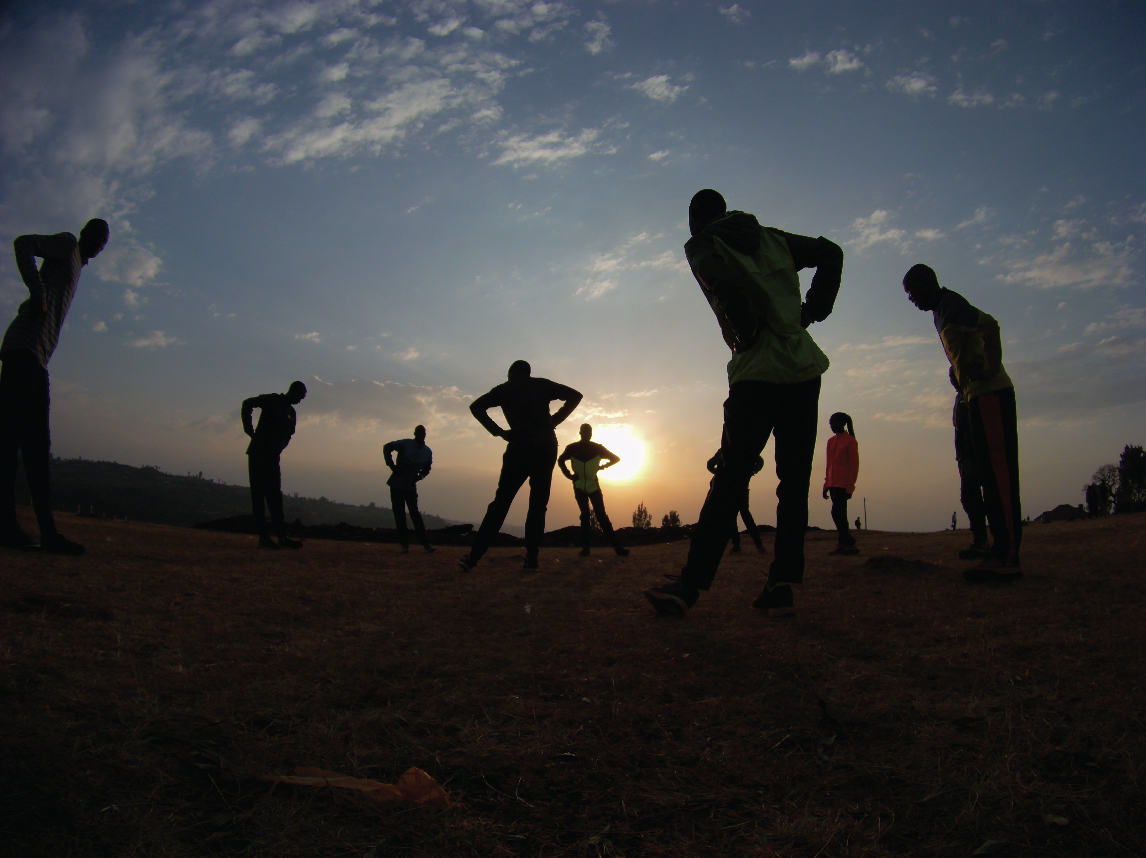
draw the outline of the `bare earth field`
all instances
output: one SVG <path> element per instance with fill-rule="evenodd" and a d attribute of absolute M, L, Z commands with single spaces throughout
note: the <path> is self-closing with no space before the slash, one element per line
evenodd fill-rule
<path fill-rule="evenodd" d="M 682 566 L 687 542 L 639 547 L 625 560 L 599 548 L 586 560 L 573 549 L 545 549 L 540 573 L 521 572 L 522 549 L 498 548 L 469 576 L 454 571 L 459 548 L 401 556 L 396 546 L 312 540 L 299 552 L 259 552 L 250 537 L 61 515 L 61 531 L 89 546 L 81 559 L 0 552 L 0 854 L 7 856 L 725 856 L 968 856 L 991 841 L 981 854 L 1036 856 L 1146 855 L 1146 734 L 1143 723 L 1146 514 L 1026 529 L 1023 581 L 1006 587 L 968 585 L 960 577 L 968 533 L 861 533 L 859 557 L 828 557 L 834 535 L 810 534 L 806 583 L 797 589 L 797 618 L 772 620 L 751 609 L 770 555 L 727 555 L 714 587 L 682 621 L 656 617 L 639 592 Z M 372 807 L 341 790 L 266 783 L 258 775 L 291 772 L 309 765 L 391 784 L 412 765 L 443 783 L 453 802 L 440 810 Z"/>

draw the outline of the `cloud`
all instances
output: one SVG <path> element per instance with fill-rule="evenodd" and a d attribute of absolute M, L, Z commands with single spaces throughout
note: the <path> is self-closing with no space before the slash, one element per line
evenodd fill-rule
<path fill-rule="evenodd" d="M 959 107 L 967 108 L 991 105 L 995 103 L 995 99 L 991 94 L 982 92 L 977 92 L 971 95 L 964 93 L 961 86 L 947 98 L 949 103 Z"/>
<path fill-rule="evenodd" d="M 924 241 L 935 241 L 943 238 L 944 234 L 941 230 L 932 228 L 916 230 L 913 234 L 914 237 Z"/>
<path fill-rule="evenodd" d="M 410 347 L 402 351 L 394 353 L 394 357 L 404 361 L 410 361 L 419 357 L 420 355 L 419 351 L 414 347 Z"/>
<path fill-rule="evenodd" d="M 127 287 L 124 292 L 123 299 L 126 306 L 131 307 L 138 307 L 145 303 L 146 299 L 142 298 L 139 294 Z"/>
<path fill-rule="evenodd" d="M 874 245 L 885 242 L 890 242 L 898 247 L 902 247 L 902 242 L 907 233 L 903 229 L 890 227 L 891 216 L 884 210 L 876 210 L 869 216 L 865 218 L 856 218 L 852 224 L 852 229 L 857 233 L 857 237 L 846 243 L 859 250 L 863 250 Z"/>
<path fill-rule="evenodd" d="M 688 86 L 676 86 L 669 83 L 669 75 L 657 75 L 632 85 L 631 88 L 640 92 L 655 101 L 667 104 L 674 102 L 678 96 L 688 89 Z"/>
<path fill-rule="evenodd" d="M 92 331 L 98 333 L 103 333 L 107 332 L 108 328 L 104 321 L 97 321 L 92 327 Z"/>
<path fill-rule="evenodd" d="M 847 343 L 843 344 L 836 349 L 837 352 L 844 352 L 853 350 L 860 351 L 868 351 L 908 347 L 918 345 L 934 345 L 937 338 L 918 335 L 886 335 L 879 343 L 851 345 Z"/>
<path fill-rule="evenodd" d="M 302 340 L 317 344 L 321 342 L 320 334 L 317 332 L 311 332 L 307 333 L 294 334 L 294 339 L 298 340 Z"/>
<path fill-rule="evenodd" d="M 1007 49 L 1008 45 L 1007 40 L 1000 38 L 991 43 L 992 53 L 998 53 Z"/>
<path fill-rule="evenodd" d="M 821 55 L 817 52 L 808 50 L 802 57 L 789 59 L 789 67 L 799 71 L 803 71 L 817 64 L 821 61 Z"/>
<path fill-rule="evenodd" d="M 646 157 L 650 160 L 656 162 L 662 160 L 670 154 L 668 150 L 662 150 L 652 153 Z"/>
<path fill-rule="evenodd" d="M 595 20 L 585 24 L 584 28 L 586 35 L 584 44 L 585 48 L 590 54 L 595 55 L 616 46 L 611 37 L 611 29 L 608 23 L 603 20 Z"/>
<path fill-rule="evenodd" d="M 1146 308 L 1138 307 L 1123 308 L 1108 316 L 1106 321 L 1092 323 L 1085 328 L 1084 335 L 1104 332 L 1110 330 L 1146 328 Z"/>
<path fill-rule="evenodd" d="M 232 124 L 231 128 L 228 133 L 228 139 L 232 146 L 237 148 L 243 146 L 259 133 L 261 124 L 259 120 L 254 118 L 245 118 Z"/>
<path fill-rule="evenodd" d="M 90 263 L 101 281 L 112 281 L 124 283 L 136 288 L 140 288 L 147 285 L 157 277 L 162 265 L 162 260 L 153 252 L 130 241 L 124 244 L 115 244 L 114 235 L 108 246 Z"/>
<path fill-rule="evenodd" d="M 837 74 L 852 71 L 856 71 L 863 68 L 863 63 L 853 54 L 845 50 L 836 50 L 830 52 L 826 55 L 825 59 L 828 64 L 828 73 L 833 74 Z"/>
<path fill-rule="evenodd" d="M 474 395 L 462 393 L 457 387 L 436 387 L 360 379 L 330 383 L 315 379 L 307 381 L 308 389 L 304 419 L 327 425 L 336 425 L 350 431 L 372 436 L 382 432 L 391 437 L 399 437 L 398 433 L 408 433 L 413 426 L 420 423 L 427 427 L 431 441 L 474 436 L 476 425 L 467 407 Z"/>
<path fill-rule="evenodd" d="M 1061 347 L 1051 355 L 1027 361 L 1007 361 L 1006 365 L 1020 397 L 1020 418 L 1024 420 L 1066 420 L 1091 422 L 1103 419 L 1106 415 L 1146 401 L 1146 386 L 1140 383 L 1146 368 L 1146 339 L 1139 337 L 1110 336 L 1097 342 L 1077 342 Z"/>
<path fill-rule="evenodd" d="M 507 135 L 500 140 L 498 144 L 502 149 L 502 154 L 494 161 L 494 165 L 509 164 L 515 166 L 537 164 L 551 165 L 590 153 L 600 133 L 600 129 L 586 128 L 575 136 L 570 136 L 559 130 L 533 136 L 526 134 Z"/>
<path fill-rule="evenodd" d="M 997 276 L 999 281 L 1041 288 L 1066 288 L 1089 289 L 1104 287 L 1122 287 L 1130 285 L 1133 279 L 1133 263 L 1138 255 L 1131 236 L 1123 242 L 1096 241 L 1076 246 L 1070 240 L 1062 243 L 1052 251 L 1039 254 L 1031 258 L 1015 260 L 1008 263 L 1009 273 Z"/>
<path fill-rule="evenodd" d="M 144 336 L 130 340 L 129 345 L 138 348 L 147 348 L 151 349 L 162 348 L 172 345 L 179 345 L 184 343 L 175 337 L 165 334 L 163 331 L 155 330 Z"/>
<path fill-rule="evenodd" d="M 961 229 L 974 225 L 985 223 L 991 214 L 990 207 L 983 206 L 976 209 L 972 217 L 958 224 L 956 228 Z"/>
<path fill-rule="evenodd" d="M 889 91 L 902 93 L 914 97 L 924 96 L 933 97 L 937 89 L 936 81 L 931 75 L 921 72 L 917 72 L 895 76 L 887 82 L 886 87 Z"/>
<path fill-rule="evenodd" d="M 729 7 L 718 7 L 720 13 L 726 20 L 735 25 L 743 25 L 751 16 L 751 12 L 735 3 Z"/>
<path fill-rule="evenodd" d="M 427 32 L 434 36 L 443 37 L 448 35 L 459 27 L 464 23 L 462 19 L 455 17 L 450 17 L 428 28 Z"/>
<path fill-rule="evenodd" d="M 582 296 L 587 300 L 592 300 L 598 298 L 607 293 L 616 289 L 618 285 L 615 280 L 606 278 L 602 279 L 591 280 L 576 290 L 575 296 Z"/>

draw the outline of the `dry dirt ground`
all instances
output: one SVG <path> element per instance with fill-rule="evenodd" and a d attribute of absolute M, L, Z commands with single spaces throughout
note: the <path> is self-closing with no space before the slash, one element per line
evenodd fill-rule
<path fill-rule="evenodd" d="M 714 587 L 682 621 L 657 617 L 639 593 L 682 565 L 688 543 L 639 547 L 625 560 L 599 549 L 587 560 L 572 549 L 544 549 L 539 573 L 522 573 L 520 549 L 497 548 L 471 575 L 454 571 L 458 548 L 401 556 L 396 546 L 310 540 L 300 552 L 257 551 L 252 537 L 61 516 L 61 531 L 89 546 L 83 558 L 0 553 L 0 851 L 4 856 L 610 856 L 865 856 L 928 855 L 1130 856 L 1146 854 L 1146 735 L 1142 729 L 1146 514 L 1026 529 L 1023 581 L 1009 586 L 969 586 L 959 575 L 968 533 L 862 533 L 859 557 L 829 557 L 831 536 L 812 533 L 796 619 L 768 619 L 749 607 L 763 583 L 767 555 L 726 556 Z M 258 775 L 291 772 L 302 765 L 393 783 L 409 766 L 420 766 L 447 788 L 453 803 L 444 809 L 377 809 L 331 789 L 267 784 Z"/>

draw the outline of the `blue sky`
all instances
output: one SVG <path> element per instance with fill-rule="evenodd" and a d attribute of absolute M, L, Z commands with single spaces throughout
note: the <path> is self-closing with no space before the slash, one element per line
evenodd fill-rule
<path fill-rule="evenodd" d="M 1142 145 L 1146 104 L 1146 8 L 1137 3 L 882 4 L 877 13 L 850 3 L 477 2 L 117 2 L 9 4 L 0 23 L 0 234 L 76 231 L 88 216 L 106 217 L 113 240 L 84 275 L 52 365 L 54 451 L 245 481 L 239 402 L 302 378 L 309 386 L 296 437 L 283 457 L 286 490 L 388 506 L 381 444 L 425 423 L 437 465 L 421 491 L 426 510 L 476 521 L 492 496 L 502 445 L 471 420 L 467 402 L 502 379 L 515 358 L 586 395 L 560 440 L 572 442 L 583 419 L 645 464 L 632 478 L 607 484 L 606 501 L 618 524 L 643 500 L 656 518 L 671 508 L 694 521 L 708 483 L 703 463 L 718 444 L 728 350 L 683 260 L 688 198 L 710 186 L 769 225 L 838 241 L 847 255 L 836 313 L 810 330 L 832 360 L 823 388 L 811 519 L 829 527 L 828 504 L 817 497 L 830 412 L 852 413 L 863 458 L 859 485 L 873 528 L 939 529 L 958 506 L 945 361 L 929 318 L 907 303 L 898 284 L 910 264 L 929 262 L 945 284 L 1000 320 L 1019 404 L 1025 512 L 1083 499 L 1079 488 L 1126 444 L 1146 442 L 1146 306 L 1141 253 L 1146 214 Z M 26 295 L 10 254 L 0 257 L 0 311 L 9 318 Z M 752 483 L 757 520 L 775 521 L 769 468 Z M 549 526 L 574 523 L 572 494 L 557 483 Z"/>

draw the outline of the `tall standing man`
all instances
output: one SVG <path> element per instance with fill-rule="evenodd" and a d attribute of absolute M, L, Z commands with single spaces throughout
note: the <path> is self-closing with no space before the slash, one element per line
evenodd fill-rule
<path fill-rule="evenodd" d="M 428 539 L 418 505 L 417 483 L 430 473 L 432 466 L 432 452 L 425 443 L 426 429 L 422 424 L 414 428 L 413 438 L 388 442 L 383 448 L 384 458 L 392 473 L 387 482 L 390 489 L 393 512 L 403 554 L 409 551 L 409 541 L 406 520 L 406 508 L 408 507 L 416 536 L 428 553 L 435 551 Z M 392 459 L 395 453 L 398 460 Z"/>
<path fill-rule="evenodd" d="M 525 481 L 529 480 L 529 503 L 525 528 L 526 551 L 525 570 L 538 569 L 539 542 L 544 534 L 545 517 L 557 454 L 557 440 L 555 430 L 576 408 L 583 397 L 581 393 L 569 387 L 547 379 L 531 377 L 531 366 L 525 360 L 517 360 L 510 366 L 507 381 L 479 397 L 470 406 L 471 413 L 492 436 L 504 438 L 507 442 L 495 497 L 488 507 L 469 554 L 459 559 L 458 565 L 465 572 L 473 569 L 502 525 L 515 496 Z M 488 409 L 500 407 L 509 426 L 507 431 L 489 417 Z M 564 402 L 557 412 L 550 414 L 549 405 L 554 399 Z"/>
<path fill-rule="evenodd" d="M 620 545 L 604 507 L 603 496 L 597 476 L 599 472 L 619 462 L 620 458 L 600 444 L 592 441 L 592 427 L 588 424 L 582 424 L 579 431 L 581 440 L 567 446 L 558 460 L 558 466 L 565 477 L 573 482 L 574 496 L 580 512 L 581 533 L 583 546 L 581 556 L 589 556 L 591 551 L 592 532 L 590 506 L 591 502 L 599 525 L 618 556 L 626 556 L 631 552 Z"/>
<path fill-rule="evenodd" d="M 723 465 L 716 473 L 692 535 L 687 563 L 678 582 L 645 590 L 645 596 L 659 613 L 682 616 L 711 585 L 730 535 L 730 527 L 745 496 L 754 463 L 770 437 L 774 435 L 778 498 L 775 549 L 766 587 L 752 606 L 779 615 L 794 614 L 793 583 L 802 583 L 810 475 L 817 431 L 820 382 L 830 362 L 805 329 L 812 323 L 824 320 L 831 313 L 842 277 L 843 251 L 826 237 L 811 238 L 760 225 L 753 215 L 738 211 L 727 212 L 725 199 L 713 189 L 699 191 L 688 206 L 691 238 L 684 247 L 689 266 L 717 318 L 732 356 L 728 364 L 729 396 L 725 402 L 721 450 Z M 798 270 L 816 268 L 807 297 L 802 300 Z"/>
<path fill-rule="evenodd" d="M 294 407 L 306 397 L 307 389 L 302 381 L 293 381 L 285 394 L 269 393 L 243 400 L 241 412 L 244 431 L 252 439 L 247 449 L 253 518 L 259 537 L 259 547 L 273 549 L 281 547 L 299 549 L 303 542 L 286 537 L 281 486 L 280 455 L 289 443 L 295 431 L 296 423 L 296 412 Z M 277 545 L 269 536 L 264 515 L 264 500 L 269 510 L 278 541 Z M 261 409 L 257 427 L 252 427 L 253 408 Z"/>
<path fill-rule="evenodd" d="M 959 294 L 941 286 L 933 269 L 923 264 L 915 264 L 905 275 L 901 284 L 912 303 L 920 310 L 932 313 L 935 326 L 969 412 L 972 445 L 977 474 L 982 486 L 988 524 L 994 540 L 990 555 L 975 567 L 964 571 L 964 577 L 971 582 L 1006 582 L 1020 579 L 1019 549 L 1022 537 L 1016 401 L 1014 386 L 1002 363 L 1003 352 L 999 324 L 993 317 L 973 306 Z"/>
<path fill-rule="evenodd" d="M 51 235 L 21 235 L 14 240 L 17 268 L 31 296 L 21 304 L 0 345 L 0 544 L 17 549 L 33 547 L 30 539 L 18 525 L 15 515 L 15 486 L 18 450 L 22 452 L 32 503 L 40 531 L 40 545 L 43 550 L 61 554 L 80 555 L 85 547 L 58 534 L 50 506 L 49 361 L 53 353 L 83 267 L 105 247 L 109 237 L 109 226 L 103 219 L 90 219 L 81 230 L 79 239 L 67 232 Z M 34 258 L 43 260 L 38 269 Z"/>

